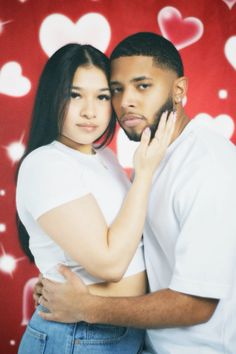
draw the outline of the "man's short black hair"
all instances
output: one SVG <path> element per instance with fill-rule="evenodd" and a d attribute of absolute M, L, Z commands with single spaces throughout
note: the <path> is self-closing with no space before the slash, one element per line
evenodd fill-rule
<path fill-rule="evenodd" d="M 127 37 L 123 40 L 116 46 L 111 54 L 110 59 L 113 60 L 122 57 L 136 56 L 136 55 L 153 57 L 155 64 L 160 67 L 172 70 L 180 77 L 184 75 L 183 63 L 180 55 L 178 51 L 173 44 L 162 36 L 151 32 L 139 32 L 134 34 Z"/>

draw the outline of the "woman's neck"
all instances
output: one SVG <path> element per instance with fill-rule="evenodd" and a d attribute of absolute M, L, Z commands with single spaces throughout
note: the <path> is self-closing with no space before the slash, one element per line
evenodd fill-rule
<path fill-rule="evenodd" d="M 95 152 L 92 144 L 80 144 L 63 135 L 60 135 L 57 140 L 63 144 L 73 149 L 81 152 L 82 153 L 90 155 L 95 154 Z"/>

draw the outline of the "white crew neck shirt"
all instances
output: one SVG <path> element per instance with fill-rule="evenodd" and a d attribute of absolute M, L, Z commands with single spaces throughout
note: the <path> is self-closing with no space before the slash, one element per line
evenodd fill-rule
<path fill-rule="evenodd" d="M 119 211 L 130 184 L 129 180 L 123 171 L 112 151 L 108 148 L 101 150 L 97 150 L 95 155 L 91 155 L 85 154 L 71 148 L 57 141 L 55 141 L 50 144 L 39 148 L 30 153 L 24 160 L 19 170 L 16 195 L 17 210 L 20 218 L 30 236 L 29 245 L 31 251 L 35 258 L 36 265 L 40 271 L 44 276 L 53 280 L 64 281 L 61 275 L 57 272 L 57 264 L 65 264 L 80 276 L 86 284 L 90 284 L 102 282 L 102 280 L 91 276 L 83 267 L 72 260 L 40 227 L 36 221 L 41 215 L 58 206 L 83 196 L 90 193 L 94 196 L 101 210 L 108 225 L 112 223 Z M 143 256 L 143 247 L 141 242 L 124 276 L 125 277 L 135 274 L 144 270 L 145 266 Z"/>
<path fill-rule="evenodd" d="M 167 288 L 180 292 L 197 296 L 221 299 L 211 319 L 203 324 L 185 327 L 148 330 L 146 335 L 147 353 L 164 354 L 236 354 L 236 346 L 236 248 L 236 147 L 226 139 L 201 125 L 196 121 L 192 120 L 185 128 L 181 135 L 171 144 L 164 159 L 154 177 L 144 234 L 144 241 L 145 259 L 150 289 L 151 292 Z"/>

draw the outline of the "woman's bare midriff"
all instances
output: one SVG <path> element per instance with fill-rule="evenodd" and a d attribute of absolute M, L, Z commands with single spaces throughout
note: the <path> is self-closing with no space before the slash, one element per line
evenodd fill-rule
<path fill-rule="evenodd" d="M 147 285 L 146 272 L 144 271 L 128 277 L 123 278 L 118 282 L 101 283 L 89 285 L 89 289 L 91 293 L 95 295 L 106 296 L 120 297 L 127 296 L 138 296 L 142 295 L 146 293 Z"/>

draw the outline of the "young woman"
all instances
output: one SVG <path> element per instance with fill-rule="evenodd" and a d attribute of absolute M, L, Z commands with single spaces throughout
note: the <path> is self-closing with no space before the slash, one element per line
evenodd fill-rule
<path fill-rule="evenodd" d="M 99 149 L 109 142 L 114 135 L 115 121 L 112 111 L 109 84 L 110 69 L 107 57 L 96 49 L 88 45 L 69 44 L 57 51 L 48 61 L 42 73 L 36 98 L 27 152 L 19 169 L 16 196 L 18 214 L 29 235 L 29 246 L 38 268 L 44 277 L 63 282 L 57 270 L 57 264 L 62 263 L 72 268 L 90 287 L 91 292 L 98 295 L 117 296 L 135 296 L 144 294 L 146 290 L 145 271 L 141 239 L 152 177 L 170 141 L 174 125 L 173 114 L 167 119 L 167 113 L 163 114 L 155 139 L 150 142 L 150 130 L 146 127 L 134 158 L 135 177 L 131 186 L 113 154 L 108 148 Z M 103 325 L 92 325 L 85 323 L 66 324 L 43 321 L 36 310 L 24 334 L 19 349 L 19 354 L 88 353 L 137 353 L 141 351 L 144 331 L 136 329 Z"/>

